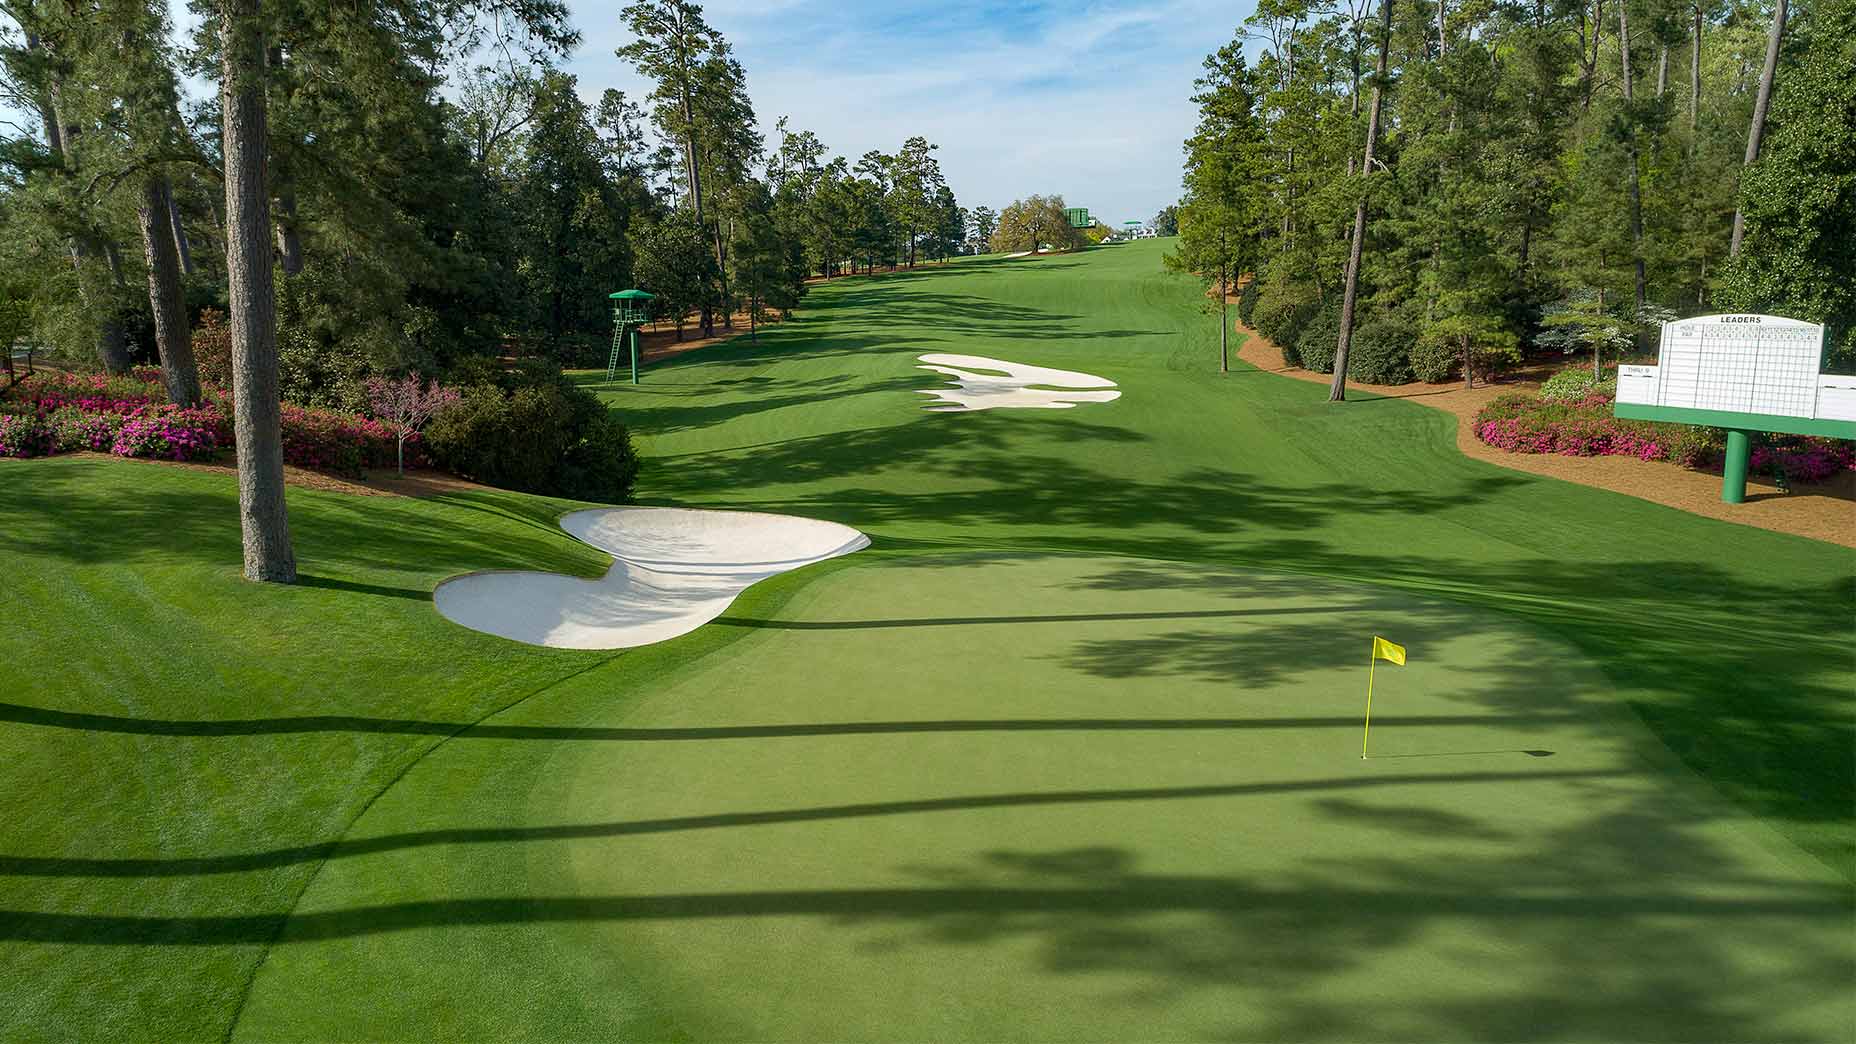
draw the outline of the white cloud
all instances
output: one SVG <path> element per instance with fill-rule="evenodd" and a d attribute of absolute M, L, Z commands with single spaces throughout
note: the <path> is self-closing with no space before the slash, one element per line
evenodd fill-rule
<path fill-rule="evenodd" d="M 870 149 L 894 151 L 907 136 L 921 134 L 941 147 L 936 155 L 962 204 L 1000 206 L 1026 194 L 1056 192 L 1111 224 L 1148 218 L 1179 195 L 1181 144 L 1197 118 L 1189 97 L 1204 56 L 1229 41 L 1255 0 L 1104 0 L 1007 4 L 961 0 L 708 0 L 704 15 L 736 46 L 764 133 L 783 115 L 795 128 L 813 130 L 833 152 L 854 159 Z M 651 85 L 612 53 L 630 39 L 619 19 L 619 3 L 570 3 L 583 43 L 565 63 L 590 101 L 610 86 L 642 99 Z M 198 21 L 183 0 L 167 0 L 179 35 L 185 40 Z M 212 85 L 188 83 L 189 93 L 204 95 Z"/>
<path fill-rule="evenodd" d="M 1230 40 L 1252 3 L 1182 0 L 1148 3 L 1097 3 L 1012 13 L 950 2 L 929 13 L 911 3 L 865 3 L 852 16 L 842 4 L 796 0 L 774 3 L 725 0 L 704 5 L 708 19 L 736 46 L 764 131 L 784 114 L 794 127 L 815 131 L 833 152 L 853 159 L 869 149 L 892 151 L 909 135 L 921 134 L 941 146 L 938 155 L 952 188 L 965 205 L 999 205 L 1034 192 L 1058 192 L 1111 223 L 1150 217 L 1179 193 L 1181 145 L 1195 121 L 1190 88 L 1205 55 Z M 585 41 L 568 65 L 589 98 L 610 86 L 641 95 L 650 87 L 611 53 L 629 38 L 609 6 L 578 5 L 574 11 Z"/>

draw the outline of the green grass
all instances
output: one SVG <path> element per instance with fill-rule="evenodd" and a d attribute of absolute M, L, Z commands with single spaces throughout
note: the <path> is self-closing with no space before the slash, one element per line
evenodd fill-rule
<path fill-rule="evenodd" d="M 128 462 L 54 460 L 0 465 L 0 958 L 10 970 L 6 1038 L 933 1039 L 1845 1039 L 1850 1023 L 1856 656 L 1851 552 L 1465 460 L 1445 414 L 1391 399 L 1328 406 L 1322 388 L 1248 370 L 1217 375 L 1215 332 L 1189 282 L 1159 273 L 1159 242 L 1026 263 L 987 259 L 819 287 L 796 322 L 647 370 L 644 385 L 600 387 L 641 437 L 645 501 L 755 508 L 831 518 L 869 531 L 871 550 L 751 588 L 724 619 L 680 640 L 618 656 L 531 649 L 450 626 L 424 600 L 439 578 L 468 569 L 523 566 L 596 574 L 602 562 L 551 528 L 561 504 L 501 493 L 416 502 L 291 491 L 292 521 L 309 586 L 286 591 L 238 581 L 233 487 L 224 478 Z M 920 412 L 914 355 L 958 351 L 1103 374 L 1124 386 L 1121 401 L 1066 411 Z M 1411 648 L 1410 666 L 1380 670 L 1373 747 L 1386 758 L 1357 757 L 1366 637 L 1377 630 Z"/>

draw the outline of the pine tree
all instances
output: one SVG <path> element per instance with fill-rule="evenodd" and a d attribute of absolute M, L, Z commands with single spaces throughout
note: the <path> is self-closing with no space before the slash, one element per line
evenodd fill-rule
<path fill-rule="evenodd" d="M 1805 30 L 1794 62 L 1776 77 L 1770 118 L 1772 125 L 1757 160 L 1744 173 L 1738 196 L 1745 223 L 1742 250 L 1722 273 L 1718 294 L 1722 306 L 1736 310 L 1772 312 L 1827 325 L 1827 367 L 1836 372 L 1856 372 L 1856 171 L 1848 159 L 1856 153 L 1856 80 L 1849 72 L 1856 64 L 1856 1 L 1820 2 Z"/>
<path fill-rule="evenodd" d="M 220 0 L 222 145 L 226 189 L 228 290 L 232 343 L 233 401 L 245 577 L 255 581 L 294 583 L 297 574 L 284 497 L 281 418 L 269 220 L 268 145 L 264 72 L 264 24 L 257 0 Z"/>
<path fill-rule="evenodd" d="M 1380 0 L 1377 59 L 1372 90 L 1360 176 L 1362 182 L 1354 217 L 1349 258 L 1346 267 L 1333 376 L 1330 391 L 1330 401 L 1344 400 L 1367 222 L 1368 202 L 1365 184 L 1370 184 L 1374 171 L 1375 152 L 1385 92 L 1391 29 L 1391 0 Z M 1357 101 L 1358 79 L 1356 74 L 1354 96 Z"/>
<path fill-rule="evenodd" d="M 1229 371 L 1229 323 L 1227 303 L 1238 276 L 1256 263 L 1263 253 L 1255 195 L 1248 191 L 1265 156 L 1241 40 L 1235 40 L 1204 60 L 1205 73 L 1194 82 L 1200 117 L 1194 135 L 1186 141 L 1185 194 L 1177 210 L 1178 248 L 1165 259 L 1170 268 L 1203 274 L 1210 279 L 1218 299 L 1220 372 Z"/>

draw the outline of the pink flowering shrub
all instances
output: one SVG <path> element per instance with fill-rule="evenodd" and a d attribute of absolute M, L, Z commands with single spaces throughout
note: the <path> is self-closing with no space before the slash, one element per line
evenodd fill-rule
<path fill-rule="evenodd" d="M 229 390 L 208 384 L 202 405 L 186 411 L 167 403 L 159 367 L 139 367 L 122 376 L 44 371 L 10 389 L 0 403 L 0 456 L 33 456 L 87 450 L 126 456 L 173 460 L 201 460 L 235 444 Z M 280 410 L 284 461 L 294 466 L 357 476 L 367 469 L 394 466 L 401 447 L 401 432 L 388 424 L 354 414 L 285 403 Z M 416 431 L 405 438 L 406 460 L 417 465 L 426 461 L 421 437 Z"/>
<path fill-rule="evenodd" d="M 1693 469 L 1719 469 L 1724 453 L 1724 434 L 1720 429 L 1621 419 L 1612 416 L 1612 396 L 1596 390 L 1575 401 L 1545 399 L 1524 393 L 1507 394 L 1492 401 L 1476 415 L 1474 433 L 1481 443 L 1512 452 L 1577 456 L 1619 455 L 1645 460 L 1665 460 Z M 1756 474 L 1782 468 L 1790 478 L 1818 483 L 1844 470 L 1856 468 L 1856 444 L 1845 441 L 1806 437 L 1774 436 L 1771 443 L 1754 448 L 1749 465 Z"/>
<path fill-rule="evenodd" d="M 282 435 L 286 462 L 302 467 L 356 475 L 368 468 L 382 468 L 394 465 L 399 434 L 383 422 L 336 411 L 285 404 L 282 409 Z M 422 459 L 417 445 L 409 440 L 415 463 Z"/>
<path fill-rule="evenodd" d="M 54 443 L 51 430 L 42 417 L 35 414 L 0 414 L 0 456 L 13 457 L 33 457 L 52 453 Z"/>
<path fill-rule="evenodd" d="M 1822 482 L 1846 470 L 1856 470 L 1856 442 L 1805 437 L 1785 440 L 1788 444 L 1755 446 L 1750 452 L 1749 468 L 1756 473 L 1769 473 L 1778 468 L 1783 470 L 1789 478 L 1807 482 Z"/>
<path fill-rule="evenodd" d="M 157 370 L 153 370 L 154 380 L 145 380 L 136 374 L 113 377 L 102 374 L 76 374 L 45 370 L 13 388 L 8 395 L 8 401 L 45 414 L 66 407 L 73 407 L 89 412 L 129 413 L 138 408 L 163 402 L 167 399 Z"/>
<path fill-rule="evenodd" d="M 75 406 L 65 406 L 44 415 L 54 437 L 54 452 L 92 451 L 109 453 L 124 422 L 124 415 L 113 412 L 87 412 Z"/>
<path fill-rule="evenodd" d="M 110 447 L 110 452 L 118 456 L 187 461 L 210 457 L 219 447 L 224 421 L 215 406 L 191 410 L 161 407 L 126 418 Z"/>

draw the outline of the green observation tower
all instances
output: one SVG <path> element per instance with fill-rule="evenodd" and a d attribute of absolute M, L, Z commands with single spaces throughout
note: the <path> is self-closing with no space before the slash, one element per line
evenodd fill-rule
<path fill-rule="evenodd" d="M 613 304 L 614 334 L 606 377 L 609 382 L 616 377 L 621 355 L 624 351 L 629 333 L 631 384 L 639 384 L 639 329 L 650 317 L 650 306 L 655 296 L 640 289 L 629 289 L 608 295 Z"/>

